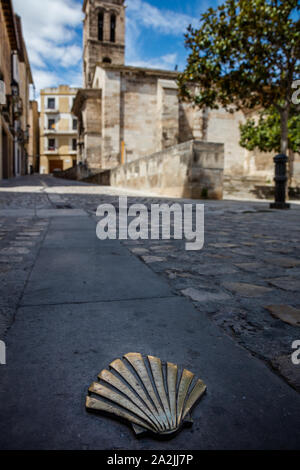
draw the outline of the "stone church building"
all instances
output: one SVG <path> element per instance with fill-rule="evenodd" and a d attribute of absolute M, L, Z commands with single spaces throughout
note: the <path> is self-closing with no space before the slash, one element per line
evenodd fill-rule
<path fill-rule="evenodd" d="M 79 90 L 74 103 L 73 110 L 79 121 L 78 152 L 78 161 L 94 173 L 126 166 L 130 169 L 130 163 L 135 162 L 134 171 L 139 175 L 140 171 L 149 171 L 149 163 L 146 170 L 138 168 L 137 163 L 154 154 L 160 153 L 160 160 L 176 153 L 173 146 L 179 146 L 179 153 L 188 147 L 184 144 L 193 141 L 219 144 L 216 149 L 220 150 L 220 144 L 224 144 L 224 158 L 219 155 L 217 164 L 208 160 L 206 167 L 224 171 L 225 179 L 249 177 L 262 182 L 273 181 L 274 170 L 273 155 L 250 152 L 240 147 L 239 142 L 240 137 L 239 126 L 246 118 L 242 111 L 231 115 L 222 109 L 203 111 L 179 101 L 176 81 L 177 71 L 156 70 L 125 65 L 125 16 L 126 8 L 124 0 L 84 0 L 83 9 L 85 14 L 84 25 L 84 43 L 83 62 L 84 88 Z M 176 189 L 172 195 L 189 195 Z M 156 158 L 157 172 L 162 171 L 161 161 L 158 168 Z M 218 184 L 223 184 L 219 177 Z M 114 178 L 114 184 L 119 178 Z M 220 191 L 216 197 L 221 197 Z"/>

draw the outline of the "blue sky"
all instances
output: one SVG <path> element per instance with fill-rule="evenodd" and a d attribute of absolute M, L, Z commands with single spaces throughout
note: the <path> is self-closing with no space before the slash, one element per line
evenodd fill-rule
<path fill-rule="evenodd" d="M 38 95 L 40 89 L 49 86 L 56 86 L 60 84 L 67 84 L 77 87 L 82 86 L 82 0 L 13 0 L 15 11 L 22 17 L 23 29 Z M 184 66 L 186 55 L 183 36 L 187 26 L 191 23 L 197 25 L 201 14 L 210 6 L 216 7 L 219 0 L 127 0 L 126 58 L 126 64 L 154 68 L 174 69 L 177 64 L 181 70 Z"/>

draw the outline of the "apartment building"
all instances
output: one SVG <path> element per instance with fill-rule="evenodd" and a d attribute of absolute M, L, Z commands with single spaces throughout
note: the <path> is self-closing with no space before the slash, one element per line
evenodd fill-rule
<path fill-rule="evenodd" d="M 40 174 L 47 174 L 52 173 L 55 171 L 63 171 L 72 168 L 77 162 L 77 119 L 71 112 L 76 94 L 77 90 L 66 85 L 62 85 L 57 88 L 48 88 L 41 91 L 40 133 Z"/>
<path fill-rule="evenodd" d="M 13 4 L 11 0 L 0 0 L 0 179 L 13 177 L 27 173 L 28 169 L 28 163 L 29 129 L 30 87 L 33 83 L 32 75 L 22 31 L 22 27 L 21 18 L 14 13 Z"/>
<path fill-rule="evenodd" d="M 28 173 L 39 172 L 39 165 L 40 137 L 39 120 L 39 116 L 38 105 L 37 101 L 30 101 L 29 106 L 29 126 L 30 124 L 29 133 L 28 156 Z"/>
<path fill-rule="evenodd" d="M 13 113 L 12 78 L 12 52 L 18 48 L 17 37 L 15 25 L 15 19 L 11 2 L 5 2 L 1 0 L 0 5 L 0 179 L 7 178 L 13 174 L 13 158 L 14 146 L 13 123 Z"/>

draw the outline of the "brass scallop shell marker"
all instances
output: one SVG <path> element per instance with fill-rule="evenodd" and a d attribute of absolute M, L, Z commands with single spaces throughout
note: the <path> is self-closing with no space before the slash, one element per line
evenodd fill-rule
<path fill-rule="evenodd" d="M 109 365 L 110 370 L 103 370 L 98 376 L 99 381 L 94 383 L 90 386 L 88 395 L 86 399 L 86 406 L 87 410 L 111 414 L 130 423 L 138 436 L 147 432 L 163 437 L 170 437 L 175 434 L 185 425 L 191 425 L 190 412 L 206 391 L 206 386 L 201 379 L 195 379 L 194 374 L 184 369 L 180 374 L 177 365 L 170 363 L 163 364 L 160 359 L 152 356 L 143 357 L 140 353 L 128 353 L 123 358 L 114 361 Z"/>

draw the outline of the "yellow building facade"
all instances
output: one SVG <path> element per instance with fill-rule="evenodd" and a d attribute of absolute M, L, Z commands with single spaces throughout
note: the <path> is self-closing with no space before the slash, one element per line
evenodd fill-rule
<path fill-rule="evenodd" d="M 66 85 L 62 85 L 57 88 L 47 88 L 41 91 L 40 133 L 40 174 L 49 174 L 55 171 L 63 171 L 72 168 L 77 162 L 77 120 L 76 116 L 72 115 L 71 111 L 77 90 Z"/>

